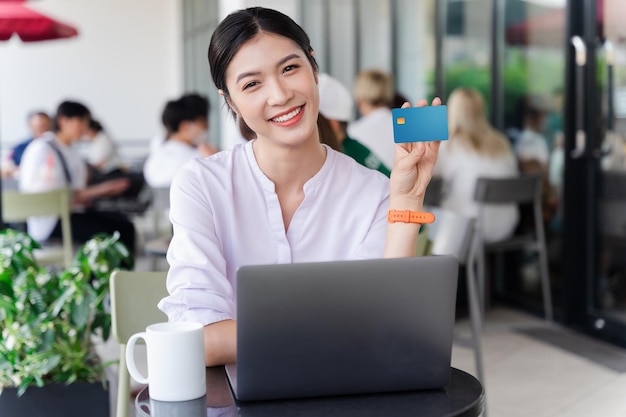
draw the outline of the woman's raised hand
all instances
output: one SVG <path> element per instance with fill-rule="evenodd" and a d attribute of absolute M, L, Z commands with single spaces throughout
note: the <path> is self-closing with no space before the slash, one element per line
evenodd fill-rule
<path fill-rule="evenodd" d="M 416 204 L 421 208 L 423 201 L 425 192 L 432 175 L 437 158 L 440 141 L 431 141 L 427 142 L 416 142 L 400 143 L 395 145 L 395 160 L 393 169 L 391 175 L 391 200 L 405 200 L 408 202 L 407 207 L 391 207 L 395 209 L 411 209 Z M 427 101 L 423 99 L 416 103 L 416 107 L 427 106 Z M 435 98 L 432 102 L 433 106 L 441 105 L 441 99 Z M 406 102 L 401 108 L 411 107 L 410 103 Z"/>

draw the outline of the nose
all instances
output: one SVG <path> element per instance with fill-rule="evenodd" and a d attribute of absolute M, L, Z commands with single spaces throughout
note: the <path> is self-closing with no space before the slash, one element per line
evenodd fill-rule
<path fill-rule="evenodd" d="M 280 106 L 286 104 L 291 98 L 293 94 L 292 90 L 285 84 L 286 83 L 277 77 L 270 82 L 269 89 L 268 104 L 272 106 Z"/>

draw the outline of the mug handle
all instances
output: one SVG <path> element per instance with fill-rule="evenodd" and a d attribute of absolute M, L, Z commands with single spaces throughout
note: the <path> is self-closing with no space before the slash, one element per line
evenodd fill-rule
<path fill-rule="evenodd" d="M 137 340 L 142 339 L 147 343 L 146 336 L 146 332 L 140 332 L 132 335 L 129 339 L 126 345 L 126 351 L 125 353 L 127 368 L 130 374 L 138 383 L 143 384 L 148 384 L 148 378 L 144 377 L 139 371 L 136 366 L 135 361 L 134 354 L 134 350 Z"/>

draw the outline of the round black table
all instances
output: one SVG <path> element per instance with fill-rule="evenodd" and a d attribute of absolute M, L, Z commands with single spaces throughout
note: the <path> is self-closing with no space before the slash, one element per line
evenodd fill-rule
<path fill-rule="evenodd" d="M 148 388 L 144 388 L 136 398 L 136 415 L 144 417 L 209 417 L 213 416 L 228 417 L 276 417 L 287 416 L 310 417 L 330 417 L 334 416 L 349 417 L 389 416 L 400 417 L 409 416 L 432 417 L 454 416 L 473 417 L 479 416 L 483 412 L 485 399 L 483 387 L 474 376 L 452 367 L 450 382 L 444 389 L 406 392 L 373 394 L 303 399 L 251 402 L 238 402 L 234 399 L 223 367 L 207 368 L 207 394 L 199 399 L 181 402 L 163 402 L 150 399 Z"/>

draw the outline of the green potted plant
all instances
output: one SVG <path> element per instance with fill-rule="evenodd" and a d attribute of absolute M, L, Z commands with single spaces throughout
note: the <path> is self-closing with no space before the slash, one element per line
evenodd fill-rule
<path fill-rule="evenodd" d="M 123 266 L 129 259 L 129 251 L 119 240 L 119 235 L 101 235 L 95 237 L 80 247 L 70 268 L 66 270 L 45 269 L 37 264 L 32 251 L 41 246 L 25 233 L 6 228 L 0 234 L 0 387 L 0 416 L 15 416 L 53 415 L 66 416 L 74 415 L 109 416 L 109 406 L 104 369 L 108 364 L 100 361 L 93 347 L 92 336 L 98 333 L 105 341 L 109 336 L 111 321 L 108 310 L 109 277 L 112 271 Z"/>

